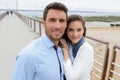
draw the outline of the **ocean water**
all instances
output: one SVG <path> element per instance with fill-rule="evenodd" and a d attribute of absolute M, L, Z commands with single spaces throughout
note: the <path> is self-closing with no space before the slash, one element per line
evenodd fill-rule
<path fill-rule="evenodd" d="M 68 15 L 73 14 L 78 14 L 84 17 L 89 16 L 120 16 L 120 12 L 106 12 L 92 11 L 70 11 L 69 10 Z M 43 11 L 41 10 L 19 10 L 18 12 L 24 15 L 31 17 L 42 17 L 43 13 Z M 86 26 L 91 27 L 97 27 L 95 26 L 100 27 L 110 27 L 110 24 L 112 23 L 117 24 L 115 23 L 120 24 L 120 21 L 116 22 L 102 22 L 95 21 L 93 22 L 86 22 Z M 3 10 L 5 11 L 0 10 L 0 14 L 1 14 L 5 12 L 7 11 Z"/>
<path fill-rule="evenodd" d="M 78 14 L 85 17 L 88 16 L 120 16 L 120 12 L 107 12 L 93 11 L 68 11 L 68 15 L 73 14 Z M 43 11 L 41 10 L 19 10 L 18 12 L 24 15 L 32 17 L 42 17 L 43 13 Z M 0 14 L 6 12 L 5 10 L 0 10 Z"/>
<path fill-rule="evenodd" d="M 73 14 L 78 14 L 85 17 L 88 16 L 120 16 L 120 12 L 104 12 L 90 11 L 68 11 L 68 15 Z M 35 17 L 42 17 L 43 13 L 43 11 L 41 10 L 34 10 L 36 11 L 28 10 L 29 11 L 25 10 L 23 11 L 17 11 L 20 13 L 24 15 Z"/>
<path fill-rule="evenodd" d="M 1 10 L 0 9 L 0 14 L 5 13 L 7 11 Z"/>

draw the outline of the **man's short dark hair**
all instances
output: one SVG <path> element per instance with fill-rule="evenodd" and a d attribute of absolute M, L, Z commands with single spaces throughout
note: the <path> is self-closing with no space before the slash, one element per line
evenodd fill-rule
<path fill-rule="evenodd" d="M 43 19 L 46 20 L 47 14 L 50 9 L 61 10 L 65 12 L 66 13 L 66 17 L 67 17 L 67 13 L 68 9 L 65 5 L 59 2 L 54 2 L 49 4 L 45 7 L 45 8 L 43 12 Z"/>

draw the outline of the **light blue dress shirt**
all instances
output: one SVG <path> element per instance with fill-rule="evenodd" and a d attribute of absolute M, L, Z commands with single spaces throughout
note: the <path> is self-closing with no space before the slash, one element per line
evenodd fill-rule
<path fill-rule="evenodd" d="M 54 45 L 52 41 L 45 35 L 35 40 L 26 47 L 20 52 L 16 58 L 16 62 L 15 69 L 13 75 L 13 80 L 60 80 L 60 73 L 59 64 L 56 53 L 53 47 Z M 63 80 L 63 75 L 64 71 L 63 64 L 63 55 L 62 50 L 59 46 L 57 50 L 58 54 L 61 64 L 62 71 L 61 76 L 62 80 Z"/>

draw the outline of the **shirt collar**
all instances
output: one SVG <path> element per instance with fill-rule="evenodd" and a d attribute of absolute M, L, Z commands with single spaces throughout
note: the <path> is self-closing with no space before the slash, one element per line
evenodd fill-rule
<path fill-rule="evenodd" d="M 54 44 L 49 38 L 47 35 L 44 35 L 44 41 L 45 45 L 49 48 L 54 46 Z M 58 47 L 62 47 L 61 43 L 59 42 L 58 46 L 59 45 Z"/>
<path fill-rule="evenodd" d="M 44 40 L 44 44 L 49 48 L 54 46 L 54 43 L 49 39 L 47 35 L 44 35 L 44 39 L 42 40 Z"/>

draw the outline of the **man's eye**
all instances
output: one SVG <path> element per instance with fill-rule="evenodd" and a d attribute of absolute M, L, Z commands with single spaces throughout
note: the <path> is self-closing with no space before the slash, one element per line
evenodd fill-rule
<path fill-rule="evenodd" d="M 49 19 L 50 22 L 55 22 L 55 19 Z"/>
<path fill-rule="evenodd" d="M 65 19 L 61 19 L 60 22 L 65 22 L 66 20 Z"/>

